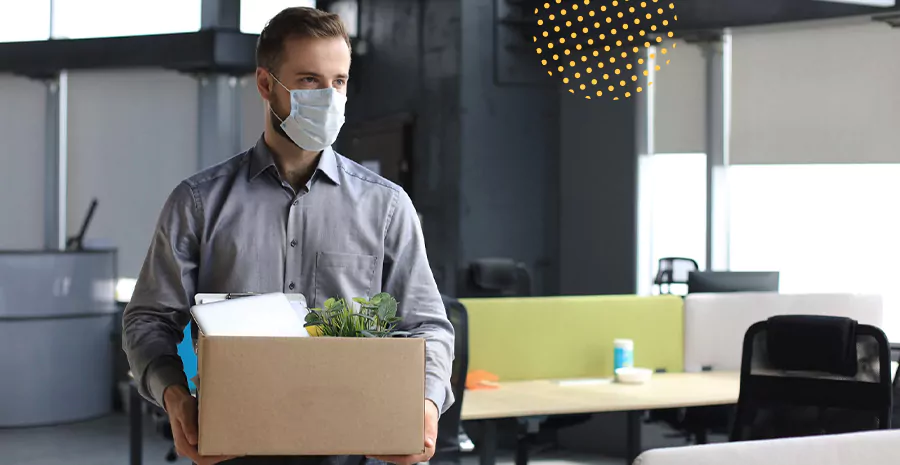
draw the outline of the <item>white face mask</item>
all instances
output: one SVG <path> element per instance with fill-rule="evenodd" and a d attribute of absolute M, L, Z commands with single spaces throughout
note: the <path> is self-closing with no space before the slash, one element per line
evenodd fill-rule
<path fill-rule="evenodd" d="M 291 90 L 284 86 L 273 74 L 273 79 L 290 93 L 291 103 L 291 114 L 283 121 L 270 107 L 270 111 L 281 123 L 280 127 L 296 145 L 305 150 L 314 151 L 320 151 L 332 145 L 335 141 L 345 121 L 345 108 L 347 97 L 332 87 L 324 89 L 305 89 Z"/>

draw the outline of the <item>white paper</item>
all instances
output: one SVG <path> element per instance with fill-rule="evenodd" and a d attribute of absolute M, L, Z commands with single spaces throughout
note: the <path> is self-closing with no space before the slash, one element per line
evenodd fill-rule
<path fill-rule="evenodd" d="M 284 293 L 271 293 L 195 305 L 191 311 L 201 331 L 207 336 L 246 336 L 269 337 L 308 337 L 309 334 L 304 326 L 307 311 L 305 301 L 295 300 L 294 306 Z M 206 298 L 197 300 L 205 302 L 213 299 Z"/>

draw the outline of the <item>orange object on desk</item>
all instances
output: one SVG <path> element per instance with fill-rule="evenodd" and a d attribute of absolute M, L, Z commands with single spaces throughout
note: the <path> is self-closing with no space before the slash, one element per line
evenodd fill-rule
<path fill-rule="evenodd" d="M 467 374 L 466 383 L 466 390 L 482 390 L 497 389 L 500 387 L 498 383 L 499 377 L 496 375 L 483 370 L 475 370 Z"/>

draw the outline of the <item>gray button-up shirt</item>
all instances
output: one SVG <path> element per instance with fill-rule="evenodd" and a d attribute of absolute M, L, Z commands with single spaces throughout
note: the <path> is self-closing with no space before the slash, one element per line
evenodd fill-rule
<path fill-rule="evenodd" d="M 449 383 L 454 335 L 427 259 L 421 227 L 412 202 L 403 189 L 329 149 L 323 150 L 315 173 L 299 193 L 280 177 L 270 151 L 261 137 L 255 147 L 223 163 L 192 176 L 175 188 L 164 206 L 132 298 L 124 314 L 124 347 L 142 395 L 163 407 L 163 392 L 170 384 L 187 384 L 176 348 L 190 319 L 189 311 L 196 293 L 270 292 L 303 293 L 312 307 L 321 307 L 326 298 L 371 296 L 383 291 L 392 294 L 400 303 L 398 314 L 404 318 L 400 328 L 426 339 L 426 396 L 443 412 L 454 402 Z"/>

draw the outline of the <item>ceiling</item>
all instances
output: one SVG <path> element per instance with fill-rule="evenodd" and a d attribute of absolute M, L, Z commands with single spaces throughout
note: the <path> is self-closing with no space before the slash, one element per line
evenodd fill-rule
<path fill-rule="evenodd" d="M 711 31 L 725 28 L 842 17 L 847 16 L 856 16 L 900 11 L 900 6 L 886 8 L 837 3 L 819 0 L 662 0 L 663 3 L 675 3 L 675 11 L 678 15 L 678 20 L 674 25 L 674 31 L 682 33 L 689 31 Z M 545 0 L 505 0 L 511 4 L 519 4 L 524 7 L 524 11 L 530 11 L 545 4 Z M 604 0 L 600 4 L 612 2 Z"/>

